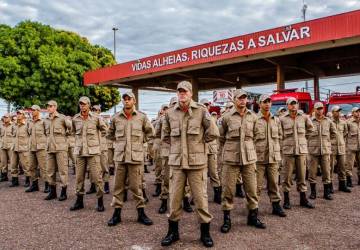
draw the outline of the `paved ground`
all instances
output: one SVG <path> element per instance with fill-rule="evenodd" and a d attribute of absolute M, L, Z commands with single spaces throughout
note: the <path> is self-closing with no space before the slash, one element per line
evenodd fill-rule
<path fill-rule="evenodd" d="M 74 176 L 70 177 L 71 184 L 69 188 L 70 194 L 68 200 L 64 202 L 54 201 L 44 201 L 45 194 L 41 192 L 26 194 L 23 187 L 13 188 L 8 188 L 8 183 L 0 183 L 0 249 L 161 249 L 160 242 L 167 231 L 167 216 L 156 214 L 160 203 L 159 199 L 150 197 L 154 190 L 152 173 L 146 175 L 148 186 L 148 194 L 151 199 L 146 209 L 147 214 L 153 219 L 155 225 L 148 227 L 136 223 L 136 214 L 132 198 L 127 202 L 122 214 L 122 224 L 111 228 L 105 224 L 114 211 L 110 208 L 111 195 L 105 195 L 106 212 L 99 213 L 94 210 L 96 203 L 95 195 L 89 195 L 85 197 L 85 209 L 75 212 L 70 212 L 69 208 L 75 200 L 74 189 Z M 245 201 L 241 199 L 236 199 L 236 208 L 232 213 L 232 220 L 233 224 L 231 232 L 225 235 L 219 231 L 222 221 L 222 213 L 219 205 L 209 202 L 210 210 L 214 217 L 211 227 L 211 231 L 215 244 L 215 249 L 360 249 L 360 235 L 359 231 L 360 221 L 360 186 L 355 186 L 351 194 L 335 193 L 335 200 L 330 202 L 320 198 L 315 201 L 316 210 L 300 209 L 297 194 L 293 192 L 292 199 L 294 207 L 288 212 L 288 218 L 279 218 L 271 215 L 271 208 L 265 191 L 262 195 L 260 205 L 260 215 L 267 225 L 267 229 L 261 230 L 246 226 L 246 216 Z M 199 240 L 199 230 L 195 213 L 189 214 L 184 213 L 180 225 L 180 234 L 181 240 L 168 249 L 198 249 L 203 248 Z M 212 196 L 212 191 L 209 187 L 209 196 Z"/>

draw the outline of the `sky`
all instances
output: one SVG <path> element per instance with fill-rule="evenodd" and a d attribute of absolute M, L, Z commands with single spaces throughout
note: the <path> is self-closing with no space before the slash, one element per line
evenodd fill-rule
<path fill-rule="evenodd" d="M 0 22 L 12 26 L 23 20 L 39 21 L 59 29 L 70 30 L 88 38 L 91 43 L 101 45 L 113 51 L 113 26 L 119 29 L 116 33 L 116 58 L 119 63 L 182 48 L 271 28 L 290 24 L 302 21 L 301 9 L 303 4 L 303 0 L 229 0 L 217 1 L 213 0 L 205 1 L 181 0 L 140 0 L 134 1 L 110 0 L 104 1 L 82 0 L 58 0 L 54 1 L 36 0 L 0 0 Z M 307 20 L 349 11 L 360 8 L 360 0 L 309 0 L 304 2 L 308 5 L 306 16 Z M 320 81 L 321 87 L 341 91 L 340 83 L 346 83 L 346 89 L 352 89 L 360 80 L 359 76 L 349 78 L 325 79 Z M 270 85 L 255 89 L 259 92 L 271 92 L 274 86 Z M 302 87 L 304 82 L 288 84 Z M 0 103 L 0 113 L 4 108 L 4 104 Z M 151 93 L 148 95 L 156 95 L 160 93 Z M 154 106 L 160 107 L 160 102 Z M 141 91 L 141 96 L 145 95 Z"/>

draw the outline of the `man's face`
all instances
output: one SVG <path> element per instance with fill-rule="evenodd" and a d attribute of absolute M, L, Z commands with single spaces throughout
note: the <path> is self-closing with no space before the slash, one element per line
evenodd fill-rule
<path fill-rule="evenodd" d="M 89 104 L 88 103 L 80 102 L 79 105 L 80 111 L 83 112 L 88 112 L 90 107 L 89 108 Z"/>
<path fill-rule="evenodd" d="M 189 91 L 184 89 L 179 89 L 177 92 L 178 101 L 182 103 L 187 103 L 191 101 L 192 96 L 192 92 Z"/>
<path fill-rule="evenodd" d="M 101 112 L 101 110 L 99 109 L 94 108 L 92 111 L 97 114 L 100 114 Z"/>
<path fill-rule="evenodd" d="M 339 119 L 340 115 L 340 111 L 332 111 L 333 118 L 335 119 Z"/>
<path fill-rule="evenodd" d="M 355 112 L 353 112 L 353 117 L 357 119 L 360 117 L 360 110 L 359 110 Z"/>
<path fill-rule="evenodd" d="M 267 99 L 262 102 L 260 102 L 260 107 L 262 111 L 269 112 L 271 108 L 272 104 L 271 100 L 269 99 Z"/>
<path fill-rule="evenodd" d="M 168 107 L 166 107 L 162 110 L 163 112 L 164 115 L 168 110 Z"/>
<path fill-rule="evenodd" d="M 298 110 L 298 103 L 296 102 L 291 102 L 291 103 L 287 105 L 287 107 L 289 111 L 290 112 L 294 112 Z"/>
<path fill-rule="evenodd" d="M 235 100 L 235 105 L 239 108 L 245 108 L 247 103 L 247 99 L 248 100 L 246 95 L 244 95 L 237 97 Z"/>
<path fill-rule="evenodd" d="M 322 108 L 318 108 L 315 110 L 315 114 L 318 116 L 323 116 L 324 112 L 324 108 L 320 107 Z"/>
<path fill-rule="evenodd" d="M 123 99 L 123 104 L 125 109 L 132 109 L 134 107 L 135 103 L 136 103 L 134 99 L 128 96 L 125 96 Z"/>
<path fill-rule="evenodd" d="M 32 117 L 39 117 L 40 113 L 38 110 L 32 110 Z"/>
<path fill-rule="evenodd" d="M 3 119 L 4 123 L 10 123 L 11 119 L 10 117 L 4 117 Z"/>
<path fill-rule="evenodd" d="M 20 113 L 17 113 L 17 117 L 16 115 L 18 121 L 20 121 L 24 119 L 25 119 L 25 118 L 24 114 Z"/>
<path fill-rule="evenodd" d="M 210 104 L 208 103 L 204 103 L 204 104 L 209 112 L 210 109 Z"/>
<path fill-rule="evenodd" d="M 47 111 L 52 114 L 53 113 L 57 110 L 57 107 L 54 105 L 47 105 Z"/>

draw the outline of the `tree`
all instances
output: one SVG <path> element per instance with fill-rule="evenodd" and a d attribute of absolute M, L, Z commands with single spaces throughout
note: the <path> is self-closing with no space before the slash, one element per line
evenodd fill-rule
<path fill-rule="evenodd" d="M 120 95 L 117 88 L 111 87 L 84 87 L 82 81 L 84 72 L 90 70 L 114 64 L 115 62 L 111 51 L 103 47 L 96 45 L 91 45 L 86 38 L 80 37 L 77 33 L 55 29 L 37 22 L 24 21 L 12 28 L 9 26 L 0 24 L 0 97 L 11 103 L 17 107 L 29 107 L 34 104 L 45 106 L 47 101 L 53 99 L 57 101 L 59 110 L 68 115 L 72 115 L 78 112 L 78 101 L 80 96 L 88 96 L 93 104 L 100 104 L 104 112 L 120 102 Z"/>

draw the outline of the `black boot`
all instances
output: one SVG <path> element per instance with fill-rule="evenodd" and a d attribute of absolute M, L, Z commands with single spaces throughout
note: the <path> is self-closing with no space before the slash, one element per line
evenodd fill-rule
<path fill-rule="evenodd" d="M 350 193 L 351 191 L 352 190 L 348 188 L 346 184 L 346 182 L 344 179 L 343 181 L 339 181 L 339 191 L 346 192 L 346 193 Z"/>
<path fill-rule="evenodd" d="M 19 184 L 18 177 L 12 177 L 11 182 L 12 183 L 8 186 L 11 187 L 15 187 L 19 186 Z"/>
<path fill-rule="evenodd" d="M 257 228 L 263 229 L 267 228 L 266 227 L 265 223 L 263 223 L 259 220 L 258 215 L 258 209 L 252 209 L 254 210 L 249 210 L 247 225 L 253 226 Z"/>
<path fill-rule="evenodd" d="M 334 194 L 333 182 L 332 184 L 332 181 L 329 185 L 329 190 L 331 194 Z"/>
<path fill-rule="evenodd" d="M 221 232 L 224 233 L 228 233 L 230 231 L 231 227 L 231 223 L 230 210 L 225 210 L 223 211 L 224 215 L 224 221 L 222 226 L 221 227 Z"/>
<path fill-rule="evenodd" d="M 347 178 L 346 183 L 347 183 L 347 187 L 353 187 L 352 182 L 352 177 L 350 176 L 345 177 Z"/>
<path fill-rule="evenodd" d="M 193 210 L 189 202 L 189 198 L 188 197 L 184 197 L 183 200 L 183 210 L 189 213 L 193 212 Z"/>
<path fill-rule="evenodd" d="M 101 212 L 103 212 L 105 209 L 103 201 L 103 196 L 102 196 L 98 198 L 97 202 L 96 211 Z"/>
<path fill-rule="evenodd" d="M 300 206 L 312 209 L 313 208 L 315 208 L 315 206 L 307 200 L 306 195 L 306 193 L 304 192 L 300 192 Z"/>
<path fill-rule="evenodd" d="M 147 165 L 144 165 L 144 173 L 150 173 L 147 168 Z"/>
<path fill-rule="evenodd" d="M 50 191 L 49 185 L 48 182 L 45 182 L 44 185 L 44 191 L 43 192 L 45 193 L 49 193 Z"/>
<path fill-rule="evenodd" d="M 105 194 L 109 194 L 110 192 L 109 182 L 105 182 L 104 185 L 104 192 Z"/>
<path fill-rule="evenodd" d="M 7 172 L 5 173 L 1 173 L 0 183 L 1 182 L 8 181 L 8 176 Z"/>
<path fill-rule="evenodd" d="M 96 187 L 95 183 L 91 183 L 90 189 L 85 193 L 88 194 L 92 194 L 98 192 L 96 191 Z"/>
<path fill-rule="evenodd" d="M 155 193 L 151 196 L 156 197 L 160 196 L 161 192 L 161 183 L 157 183 L 156 186 Z"/>
<path fill-rule="evenodd" d="M 108 222 L 108 226 L 114 226 L 120 223 L 121 221 L 121 208 L 115 208 L 112 217 Z"/>
<path fill-rule="evenodd" d="M 137 221 L 140 223 L 148 226 L 153 224 L 152 220 L 149 218 L 147 216 L 144 211 L 144 208 L 139 208 L 137 209 L 138 213 L 138 217 Z"/>
<path fill-rule="evenodd" d="M 61 191 L 60 196 L 58 200 L 61 201 L 65 201 L 67 198 L 67 187 L 65 186 L 61 188 Z"/>
<path fill-rule="evenodd" d="M 242 188 L 242 184 L 236 184 L 236 192 L 235 196 L 241 198 L 245 198 L 244 192 L 243 192 Z"/>
<path fill-rule="evenodd" d="M 110 176 L 114 176 L 114 171 L 115 173 L 114 169 L 115 171 L 114 167 L 109 167 L 109 174 Z"/>
<path fill-rule="evenodd" d="M 214 244 L 212 239 L 210 235 L 210 223 L 201 223 L 200 227 L 201 233 L 201 238 L 200 236 L 201 241 L 205 247 L 213 247 Z"/>
<path fill-rule="evenodd" d="M 50 185 L 50 191 L 48 195 L 45 199 L 46 200 L 50 200 L 55 199 L 57 198 L 56 185 Z"/>
<path fill-rule="evenodd" d="M 25 179 L 24 187 L 29 187 L 30 185 L 30 177 L 28 176 L 26 176 Z"/>
<path fill-rule="evenodd" d="M 70 211 L 74 211 L 79 210 L 84 208 L 83 197 L 83 195 L 77 195 L 77 198 L 75 203 L 71 208 L 70 206 Z"/>
<path fill-rule="evenodd" d="M 311 199 L 316 199 L 317 194 L 316 193 L 316 183 L 310 183 L 311 193 L 309 197 Z"/>
<path fill-rule="evenodd" d="M 276 202 L 272 202 L 272 209 L 273 207 L 272 214 L 274 215 L 278 215 L 280 217 L 286 217 L 286 213 L 284 211 L 281 207 L 280 205 L 280 201 Z"/>
<path fill-rule="evenodd" d="M 161 199 L 161 205 L 158 212 L 160 213 L 158 214 L 162 214 L 166 213 L 167 209 L 167 199 Z"/>
<path fill-rule="evenodd" d="M 358 175 L 358 185 L 360 185 L 360 175 Z"/>
<path fill-rule="evenodd" d="M 212 188 L 214 189 L 214 202 L 218 204 L 221 204 L 221 196 L 222 190 L 221 185 L 220 187 L 216 187 Z"/>
<path fill-rule="evenodd" d="M 176 221 L 174 221 L 168 220 L 169 225 L 168 230 L 168 232 L 164 239 L 161 241 L 161 245 L 164 246 L 169 246 L 173 243 L 179 240 L 178 222 Z"/>
<path fill-rule="evenodd" d="M 33 181 L 31 186 L 29 188 L 24 191 L 26 192 L 34 192 L 39 191 L 38 180 L 34 180 L 36 181 Z"/>
<path fill-rule="evenodd" d="M 284 192 L 284 199 L 283 208 L 286 209 L 291 209 L 290 199 L 289 196 L 289 192 Z"/>
<path fill-rule="evenodd" d="M 149 200 L 146 194 L 146 190 L 144 189 L 142 189 L 143 198 L 144 198 L 146 204 L 147 202 L 148 204 Z"/>
<path fill-rule="evenodd" d="M 333 197 L 331 195 L 330 188 L 330 184 L 324 184 L 324 199 L 329 200 L 333 200 Z"/>
<path fill-rule="evenodd" d="M 128 197 L 127 198 L 128 194 L 128 190 L 126 189 L 125 188 L 124 193 L 123 202 L 126 202 Z"/>

